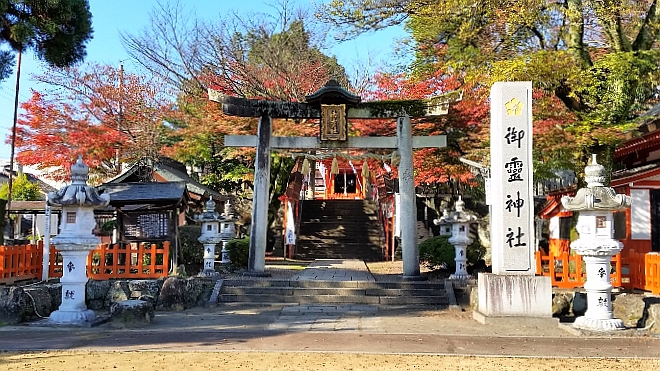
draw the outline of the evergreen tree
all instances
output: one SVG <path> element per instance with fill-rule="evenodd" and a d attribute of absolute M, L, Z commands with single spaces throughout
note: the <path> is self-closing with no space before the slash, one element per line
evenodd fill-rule
<path fill-rule="evenodd" d="M 0 50 L 0 82 L 10 75 L 15 64 L 14 52 L 32 49 L 40 59 L 53 66 L 60 67 L 69 66 L 84 59 L 86 54 L 85 45 L 92 37 L 91 13 L 89 9 L 88 0 L 0 0 L 0 45 L 11 48 Z"/>

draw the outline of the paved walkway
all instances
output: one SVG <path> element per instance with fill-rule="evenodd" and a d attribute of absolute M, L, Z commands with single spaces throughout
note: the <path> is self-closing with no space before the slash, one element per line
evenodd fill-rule
<path fill-rule="evenodd" d="M 304 281 L 368 281 L 372 282 L 376 280 L 369 271 L 364 261 L 355 259 L 321 259 L 310 263 L 302 272 L 291 280 Z"/>
<path fill-rule="evenodd" d="M 37 322 L 24 325 L 0 327 L 0 350 L 46 350 L 53 349 L 117 351 L 146 350 L 197 351 L 248 350 L 271 351 L 317 351 L 373 353 L 426 353 L 460 355 L 499 355 L 545 357 L 660 357 L 660 338 L 632 330 L 592 336 L 576 336 L 549 322 L 514 318 L 483 326 L 474 320 L 470 312 L 424 307 L 401 307 L 366 305 L 261 305 L 226 304 L 208 308 L 195 308 L 178 312 L 158 311 L 152 324 L 142 329 L 114 329 L 108 323 L 92 328 L 53 327 Z M 316 261 L 293 279 L 374 280 L 362 261 Z"/>

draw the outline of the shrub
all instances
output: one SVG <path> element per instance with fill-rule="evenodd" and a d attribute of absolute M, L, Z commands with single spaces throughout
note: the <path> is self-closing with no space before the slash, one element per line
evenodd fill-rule
<path fill-rule="evenodd" d="M 194 265 L 203 265 L 203 259 L 204 247 L 198 240 L 201 234 L 201 226 L 195 225 L 187 225 L 178 227 L 179 237 L 179 243 L 178 262 L 183 264 Z"/>
<path fill-rule="evenodd" d="M 486 248 L 482 246 L 478 240 L 467 246 L 466 257 L 468 265 L 474 265 L 478 262 L 484 258 L 486 252 Z"/>
<path fill-rule="evenodd" d="M 249 252 L 249 237 L 246 237 L 242 239 L 235 239 L 231 240 L 227 243 L 226 248 L 228 252 L 230 261 L 233 268 L 248 268 Z"/>
<path fill-rule="evenodd" d="M 447 269 L 451 269 L 455 268 L 455 249 L 453 245 L 448 242 L 449 236 L 437 236 L 435 237 L 429 238 L 423 241 L 419 245 L 419 257 L 421 262 L 431 269 L 443 268 Z"/>

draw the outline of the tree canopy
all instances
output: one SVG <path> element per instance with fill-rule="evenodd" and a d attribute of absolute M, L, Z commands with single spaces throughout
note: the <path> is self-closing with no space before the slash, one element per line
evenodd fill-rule
<path fill-rule="evenodd" d="M 36 184 L 30 182 L 25 173 L 19 173 L 17 177 L 13 180 L 12 191 L 12 201 L 34 201 L 44 199 L 39 188 Z M 9 184 L 5 183 L 0 188 L 0 199 L 7 200 L 9 188 Z"/>
<path fill-rule="evenodd" d="M 657 102 L 660 60 L 657 45 L 660 22 L 660 9 L 654 1 L 526 0 L 492 0 L 486 1 L 464 0 L 433 1 L 415 0 L 350 0 L 331 2 L 321 9 L 323 17 L 352 35 L 394 24 L 405 24 L 414 43 L 416 56 L 411 68 L 412 74 L 428 74 L 441 69 L 459 74 L 466 89 L 486 89 L 496 81 L 532 80 L 534 84 L 536 149 L 538 168 L 574 168 L 579 174 L 589 153 L 611 153 L 615 145 L 621 141 L 623 133 L 636 127 L 635 117 Z"/>
<path fill-rule="evenodd" d="M 25 165 L 36 165 L 42 168 L 55 167 L 50 176 L 60 179 L 66 178 L 69 166 L 80 153 L 95 173 L 96 180 L 103 180 L 118 174 L 122 163 L 132 164 L 147 157 L 155 161 L 165 141 L 165 135 L 168 130 L 167 119 L 172 116 L 174 107 L 166 88 L 156 80 L 123 71 L 111 66 L 93 64 L 85 66 L 49 70 L 46 74 L 36 77 L 40 81 L 46 83 L 47 88 L 40 92 L 33 92 L 31 99 L 21 105 L 26 114 L 21 115 L 18 123 L 16 144 L 18 149 L 17 159 Z"/>
<path fill-rule="evenodd" d="M 92 17 L 87 0 L 0 0 L 0 45 L 7 46 L 10 50 L 0 50 L 0 81 L 5 79 L 11 74 L 14 64 L 14 52 L 32 49 L 36 54 L 38 58 L 53 66 L 60 67 L 69 66 L 84 59 L 86 54 L 85 45 L 92 37 Z"/>

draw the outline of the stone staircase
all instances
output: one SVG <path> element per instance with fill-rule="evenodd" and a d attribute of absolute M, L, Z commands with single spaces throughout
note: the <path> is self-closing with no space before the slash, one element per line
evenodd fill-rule
<path fill-rule="evenodd" d="M 449 300 L 447 291 L 443 282 L 386 282 L 364 281 L 326 281 L 264 280 L 243 278 L 224 280 L 218 296 L 218 303 L 228 303 L 235 302 L 246 303 L 279 304 L 283 303 L 292 304 L 337 304 L 341 305 L 356 304 L 401 306 L 420 305 L 449 306 Z"/>
<path fill-rule="evenodd" d="M 380 261 L 384 259 L 382 247 L 384 245 L 382 229 L 378 219 L 376 202 L 364 200 L 307 200 L 302 203 L 301 221 L 294 258 L 303 260 L 324 259 L 358 259 L 366 261 Z"/>

